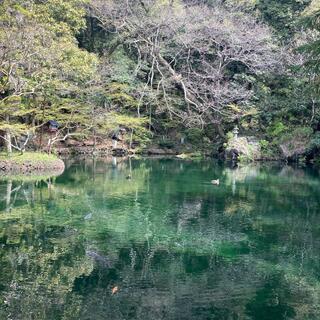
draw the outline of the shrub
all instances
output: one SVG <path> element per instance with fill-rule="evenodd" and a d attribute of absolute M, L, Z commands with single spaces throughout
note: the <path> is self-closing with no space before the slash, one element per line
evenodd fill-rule
<path fill-rule="evenodd" d="M 280 121 L 277 121 L 267 130 L 270 137 L 272 138 L 276 138 L 285 133 L 288 129 L 289 128 Z"/>
<path fill-rule="evenodd" d="M 309 140 L 313 132 L 312 128 L 308 127 L 297 127 L 297 128 L 290 132 L 282 136 L 282 137 L 280 140 L 280 142 L 292 141 L 292 143 L 293 143 L 298 140 Z"/>
<path fill-rule="evenodd" d="M 198 143 L 203 141 L 203 136 L 204 134 L 202 130 L 198 128 L 191 128 L 186 131 L 186 136 L 188 141 L 193 144 L 198 144 Z"/>
<path fill-rule="evenodd" d="M 316 151 L 320 150 L 320 132 L 317 132 L 312 138 L 308 146 L 308 149 L 311 153 L 312 151 Z"/>
<path fill-rule="evenodd" d="M 226 137 L 228 141 L 232 139 L 234 136 L 232 132 L 228 132 L 226 135 Z"/>
<path fill-rule="evenodd" d="M 172 149 L 174 146 L 174 142 L 170 140 L 164 139 L 166 140 L 161 140 L 158 144 L 160 147 L 165 148 Z"/>
<path fill-rule="evenodd" d="M 270 143 L 266 140 L 263 139 L 259 141 L 260 146 L 263 151 L 267 150 L 269 146 Z"/>

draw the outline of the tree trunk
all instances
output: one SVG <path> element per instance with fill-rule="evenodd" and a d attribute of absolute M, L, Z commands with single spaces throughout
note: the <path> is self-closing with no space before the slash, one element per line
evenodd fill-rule
<path fill-rule="evenodd" d="M 129 150 L 133 149 L 132 148 L 133 138 L 133 130 L 132 128 L 130 137 Z"/>
<path fill-rule="evenodd" d="M 12 186 L 12 180 L 8 180 L 7 182 L 7 186 L 6 201 L 6 211 L 10 211 L 11 200 Z"/>
<path fill-rule="evenodd" d="M 5 132 L 5 142 L 8 155 L 11 155 L 12 153 L 12 149 L 11 134 L 10 129 L 6 129 Z M 8 117 L 10 116 L 6 116 L 6 121 L 8 124 L 9 125 L 10 118 Z"/>
<path fill-rule="evenodd" d="M 11 134 L 9 130 L 6 130 L 5 139 L 6 137 L 6 146 L 7 152 L 10 156 L 12 153 L 12 147 L 11 138 Z"/>

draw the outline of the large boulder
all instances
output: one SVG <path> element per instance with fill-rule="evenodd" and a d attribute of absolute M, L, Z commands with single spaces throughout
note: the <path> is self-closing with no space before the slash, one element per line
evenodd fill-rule
<path fill-rule="evenodd" d="M 309 141 L 295 140 L 292 139 L 281 143 L 279 146 L 283 156 L 288 159 L 295 158 L 305 154 L 307 150 L 307 145 Z"/>
<path fill-rule="evenodd" d="M 242 160 L 251 161 L 258 160 L 262 158 L 261 152 L 261 148 L 258 140 L 254 137 L 249 136 L 247 137 L 234 137 L 230 139 L 227 143 L 225 151 L 226 158 L 229 160 Z"/>
<path fill-rule="evenodd" d="M 284 136 L 281 140 L 279 147 L 281 151 L 283 156 L 287 159 L 295 159 L 299 157 L 307 154 L 309 148 L 312 135 L 313 132 L 311 128 L 305 127 L 298 127 L 292 132 Z"/>
<path fill-rule="evenodd" d="M 152 147 L 144 151 L 149 155 L 175 155 L 176 153 L 176 151 L 171 149 L 166 148 L 162 148 Z"/>

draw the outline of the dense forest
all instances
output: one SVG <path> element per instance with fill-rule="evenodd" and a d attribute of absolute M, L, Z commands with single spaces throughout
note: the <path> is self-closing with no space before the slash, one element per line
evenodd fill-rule
<path fill-rule="evenodd" d="M 254 137 L 264 159 L 300 159 L 310 161 L 320 160 L 320 107 L 319 103 L 320 43 L 320 2 L 315 0 L 102 0 L 4 0 L 0 4 L 0 137 L 8 153 L 17 150 L 40 149 L 50 151 L 59 146 L 79 146 L 84 140 L 95 149 L 121 132 L 123 145 L 129 150 L 138 153 L 151 146 L 168 150 L 176 149 L 178 153 L 199 153 L 221 156 L 232 138 L 232 131 L 238 130 L 241 137 Z M 50 124 L 55 125 L 55 130 L 49 131 Z"/>

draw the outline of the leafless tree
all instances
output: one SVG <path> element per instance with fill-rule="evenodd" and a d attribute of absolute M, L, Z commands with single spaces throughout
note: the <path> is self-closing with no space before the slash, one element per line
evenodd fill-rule
<path fill-rule="evenodd" d="M 112 53 L 117 46 L 123 45 L 134 53 L 137 63 L 136 73 L 147 66 L 146 88 L 150 87 L 156 90 L 158 98 L 162 103 L 162 109 L 168 111 L 170 115 L 180 117 L 186 126 L 203 126 L 208 123 L 213 123 L 224 117 L 233 117 L 228 105 L 234 104 L 240 107 L 245 107 L 253 94 L 251 82 L 251 77 L 264 72 L 272 71 L 281 66 L 281 55 L 274 43 L 269 29 L 241 12 L 231 12 L 220 6 L 211 7 L 197 2 L 142 0 L 121 0 L 113 1 L 93 0 L 89 8 L 91 15 L 97 19 L 106 32 L 114 35 L 109 48 Z M 172 96 L 183 98 L 184 104 L 173 105 Z"/>

